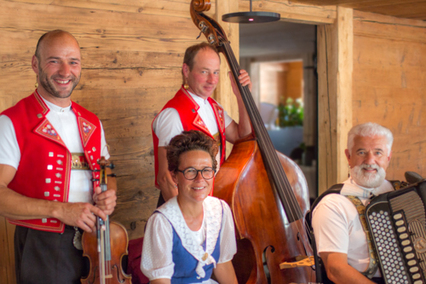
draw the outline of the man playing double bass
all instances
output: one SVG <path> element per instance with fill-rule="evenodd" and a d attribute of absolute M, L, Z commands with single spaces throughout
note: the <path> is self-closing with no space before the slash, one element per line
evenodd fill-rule
<path fill-rule="evenodd" d="M 251 133 L 251 126 L 240 94 L 235 82 L 231 80 L 233 91 L 237 98 L 239 113 L 239 125 L 223 110 L 221 105 L 211 98 L 219 80 L 220 58 L 216 48 L 206 43 L 201 43 L 186 48 L 182 69 L 183 83 L 181 88 L 176 94 L 164 107 L 154 120 L 152 126 L 155 161 L 156 185 L 161 191 L 158 206 L 177 194 L 177 188 L 167 168 L 166 147 L 171 139 L 183 131 L 198 130 L 216 139 L 220 145 L 220 150 L 217 158 L 219 166 L 224 162 L 226 141 L 233 143 Z M 248 85 L 251 90 L 251 81 L 246 71 L 241 70 L 239 80 L 242 86 Z"/>
<path fill-rule="evenodd" d="M 367 205 L 373 196 L 394 190 L 392 184 L 384 178 L 391 158 L 391 149 L 393 141 L 393 135 L 389 129 L 374 123 L 365 123 L 353 127 L 348 134 L 348 147 L 345 152 L 350 168 L 350 178 L 341 184 L 332 187 L 341 189 L 340 194 L 329 194 L 324 196 L 315 208 L 313 212 L 312 224 L 316 241 L 317 250 L 324 264 L 327 276 L 334 283 L 354 284 L 371 283 L 384 283 L 377 265 L 377 259 L 374 263 L 374 258 L 367 244 L 367 236 L 360 220 L 358 210 Z M 353 202 L 355 198 L 363 203 Z"/>
<path fill-rule="evenodd" d="M 92 173 L 92 169 L 99 169 L 97 162 L 102 155 L 108 159 L 109 155 L 101 123 L 95 115 L 70 100 L 70 96 L 79 81 L 81 72 L 81 58 L 79 43 L 70 33 L 60 30 L 55 30 L 46 33 L 39 39 L 35 54 L 32 58 L 32 67 L 37 76 L 38 86 L 34 93 L 3 112 L 0 117 L 0 214 L 16 225 L 15 236 L 15 255 L 17 284 L 32 283 L 80 283 L 84 267 L 82 251 L 78 249 L 78 237 L 82 231 L 91 232 L 95 229 L 97 215 L 105 220 L 107 215 L 112 213 L 116 204 L 116 192 L 114 183 L 108 183 L 109 188 L 103 193 L 98 186 L 93 189 L 92 178 L 99 178 L 99 173 Z"/>

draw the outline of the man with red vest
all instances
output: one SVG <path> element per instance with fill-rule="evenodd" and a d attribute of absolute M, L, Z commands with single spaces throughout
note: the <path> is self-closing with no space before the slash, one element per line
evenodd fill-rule
<path fill-rule="evenodd" d="M 80 48 L 76 39 L 68 32 L 56 30 L 45 34 L 39 39 L 35 54 L 32 58 L 32 67 L 37 76 L 37 88 L 32 95 L 19 101 L 16 105 L 2 112 L 0 116 L 0 194 L 0 214 L 16 225 L 15 236 L 15 255 L 17 283 L 80 283 L 80 279 L 83 275 L 84 264 L 79 239 L 82 231 L 91 232 L 95 229 L 97 215 L 103 219 L 113 212 L 116 204 L 116 188 L 114 183 L 108 183 L 108 191 L 102 192 L 97 181 L 92 184 L 92 179 L 99 178 L 99 173 L 92 170 L 99 169 L 97 162 L 102 156 L 109 158 L 102 125 L 97 116 L 70 100 L 70 95 L 80 80 L 81 68 Z"/>
<path fill-rule="evenodd" d="M 220 59 L 218 52 L 214 47 L 206 43 L 202 43 L 191 46 L 186 50 L 182 69 L 183 85 L 173 98 L 168 102 L 154 120 L 152 126 L 155 161 L 156 186 L 161 190 L 158 206 L 177 194 L 177 188 L 170 175 L 166 155 L 166 147 L 170 139 L 184 131 L 195 130 L 201 131 L 215 139 L 220 145 L 220 150 L 217 157 L 219 166 L 224 162 L 226 141 L 232 143 L 251 133 L 251 126 L 239 91 L 235 82 L 231 78 L 232 88 L 237 99 L 239 112 L 239 125 L 224 111 L 221 105 L 211 98 L 219 79 Z M 240 85 L 251 87 L 251 82 L 247 72 L 242 70 L 239 77 Z"/>

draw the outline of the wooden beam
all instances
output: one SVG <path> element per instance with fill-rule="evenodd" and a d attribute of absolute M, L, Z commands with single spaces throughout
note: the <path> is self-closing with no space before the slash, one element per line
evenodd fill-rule
<path fill-rule="evenodd" d="M 214 94 L 214 98 L 220 103 L 231 117 L 238 123 L 238 107 L 236 98 L 232 91 L 231 84 L 228 73 L 230 70 L 227 62 L 224 56 L 221 55 L 220 75 L 220 79 Z M 217 0 L 215 15 L 215 19 L 221 26 L 226 34 L 235 55 L 238 61 L 239 55 L 239 24 L 227 23 L 222 21 L 222 15 L 233 12 L 238 10 L 238 1 L 226 0 Z M 227 152 L 228 156 L 232 148 L 232 144 L 227 142 Z"/>
<path fill-rule="evenodd" d="M 337 10 L 337 17 L 336 22 L 332 25 L 318 26 L 318 65 L 319 87 L 319 112 L 318 116 L 319 124 L 318 142 L 319 156 L 319 193 L 321 193 L 334 184 L 345 180 L 348 175 L 348 168 L 346 158 L 344 154 L 347 142 L 347 134 L 352 125 L 352 80 L 353 58 L 353 10 L 348 8 L 343 8 L 339 7 Z"/>
<path fill-rule="evenodd" d="M 334 23 L 336 16 L 336 6 L 316 6 L 297 3 L 292 3 L 296 1 L 280 1 L 262 0 L 260 1 L 254 1 L 252 4 L 252 11 L 272 11 L 276 13 L 280 13 L 282 19 L 286 21 L 310 24 L 330 24 Z M 239 10 L 241 12 L 250 10 L 249 1 L 240 1 Z"/>
<path fill-rule="evenodd" d="M 0 275 L 2 282 L 11 284 L 16 283 L 15 271 L 14 267 L 14 230 L 15 226 L 8 223 L 5 218 L 0 216 L 0 249 L 2 257 L 0 257 Z"/>

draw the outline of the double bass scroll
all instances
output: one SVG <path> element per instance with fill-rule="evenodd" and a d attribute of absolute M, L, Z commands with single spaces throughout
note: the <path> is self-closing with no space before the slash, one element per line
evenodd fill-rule
<path fill-rule="evenodd" d="M 238 87 L 252 126 L 253 136 L 236 142 L 230 155 L 221 167 L 215 179 L 214 196 L 224 199 L 232 209 L 236 228 L 238 252 L 233 262 L 239 283 L 306 283 L 314 280 L 315 276 L 313 269 L 313 254 L 305 228 L 304 217 L 309 207 L 309 193 L 304 175 L 298 166 L 287 157 L 275 150 L 263 122 L 256 105 L 247 86 L 241 86 L 238 79 L 240 68 L 225 33 L 217 22 L 202 13 L 210 9 L 210 2 L 205 0 L 192 0 L 190 10 L 191 16 L 194 23 L 206 37 L 208 42 L 215 47 L 225 56 Z"/>

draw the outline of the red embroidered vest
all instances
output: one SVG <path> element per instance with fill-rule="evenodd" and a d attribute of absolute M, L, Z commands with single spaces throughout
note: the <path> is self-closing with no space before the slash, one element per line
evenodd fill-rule
<path fill-rule="evenodd" d="M 28 197 L 60 202 L 68 202 L 72 159 L 71 155 L 61 138 L 45 116 L 50 111 L 36 90 L 32 95 L 19 101 L 16 105 L 6 110 L 2 114 L 8 116 L 13 124 L 21 154 L 21 159 L 15 175 L 8 187 L 13 190 Z M 100 122 L 96 115 L 73 102 L 72 108 L 76 116 L 81 140 L 85 156 L 91 169 L 99 169 L 97 162 L 101 153 L 101 127 Z M 54 232 L 64 232 L 64 224 L 57 219 L 51 218 L 20 220 L 9 219 L 10 223 L 39 230 Z M 99 178 L 99 172 L 92 172 L 93 178 Z"/>
<path fill-rule="evenodd" d="M 182 87 L 171 100 L 167 102 L 162 111 L 167 108 L 173 108 L 178 111 L 184 131 L 195 130 L 201 131 L 209 136 L 213 138 L 206 125 L 199 115 L 198 112 L 199 106 L 193 99 L 189 93 Z M 218 127 L 221 145 L 220 164 L 222 165 L 225 160 L 226 152 L 225 120 L 223 108 L 214 100 L 208 97 L 208 101 L 212 107 Z M 155 184 L 158 189 L 159 186 L 157 181 L 158 169 L 158 144 L 159 140 L 151 126 L 152 130 L 153 142 L 154 146 L 155 166 Z"/>

